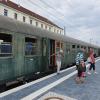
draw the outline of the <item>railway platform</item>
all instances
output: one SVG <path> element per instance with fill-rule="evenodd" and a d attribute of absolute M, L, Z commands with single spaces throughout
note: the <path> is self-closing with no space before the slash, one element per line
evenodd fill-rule
<path fill-rule="evenodd" d="M 75 80 L 76 72 L 77 74 L 76 68 L 77 67 L 73 66 L 67 69 L 61 71 L 60 74 L 54 73 L 52 74 L 37 80 L 23 85 L 13 89 L 7 91 L 0 94 L 0 100 L 100 100 L 100 69 L 99 64 L 100 66 L 100 58 L 96 59 L 96 68 L 97 74 L 92 73 L 91 75 L 88 75 L 88 73 L 84 83 L 82 84 L 76 84 Z M 89 66 L 87 63 L 87 71 Z"/>

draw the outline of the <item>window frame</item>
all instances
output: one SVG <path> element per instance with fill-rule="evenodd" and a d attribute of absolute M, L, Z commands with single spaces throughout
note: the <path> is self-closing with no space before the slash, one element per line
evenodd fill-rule
<path fill-rule="evenodd" d="M 35 37 L 26 36 L 25 38 L 25 48 L 24 53 L 25 51 L 25 56 L 34 56 L 38 55 L 38 45 L 39 47 L 38 43 L 38 39 Z M 36 47 L 34 50 L 35 50 L 35 53 L 33 54 L 26 54 L 26 49 L 27 51 L 26 46 L 27 42 L 28 43 L 26 40 L 27 39 L 33 40 L 32 39 L 35 41 L 37 41 L 33 43 L 33 48 Z M 31 44 L 31 41 L 30 42 Z M 35 45 L 34 46 L 34 44 L 35 44 Z M 33 50 L 33 49 L 32 48 L 32 50 Z"/>
<path fill-rule="evenodd" d="M 73 44 L 72 47 L 72 49 L 75 49 L 76 45 Z"/>
<path fill-rule="evenodd" d="M 5 36 L 5 39 L 0 38 L 0 40 L 4 41 L 0 43 L 0 58 L 4 58 L 5 56 L 5 58 L 14 56 L 13 55 L 13 44 L 12 40 L 13 42 L 13 38 L 12 34 L 0 33 L 0 37 L 1 35 L 5 35 L 3 37 Z M 8 48 L 8 50 L 8 51 L 11 50 L 11 54 L 10 52 L 5 53 L 7 52 L 4 52 L 6 49 L 7 51 L 7 48 Z M 9 36 L 10 41 L 8 39 L 6 42 L 6 35 L 8 38 Z M 8 46 L 11 45 L 11 47 L 9 47 L 5 47 Z M 3 53 L 2 52 L 1 48 L 2 49 L 3 49 Z M 10 38 L 11 38 L 11 39 L 10 40 Z M 2 48 L 2 46 L 3 46 L 3 47 Z M 8 35 L 8 36 L 7 36 L 7 35 Z"/>

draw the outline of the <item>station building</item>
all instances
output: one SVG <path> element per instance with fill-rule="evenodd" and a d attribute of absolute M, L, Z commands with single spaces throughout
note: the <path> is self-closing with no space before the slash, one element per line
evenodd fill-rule
<path fill-rule="evenodd" d="M 16 20 L 21 21 L 25 23 L 31 24 L 32 25 L 43 29 L 46 30 L 50 31 L 54 33 L 61 34 L 63 35 L 64 33 L 64 29 L 59 27 L 59 26 L 55 24 L 51 21 L 46 18 L 41 16 L 41 15 L 35 13 L 17 4 L 9 0 L 0 0 L 0 15 L 6 16 Z"/>

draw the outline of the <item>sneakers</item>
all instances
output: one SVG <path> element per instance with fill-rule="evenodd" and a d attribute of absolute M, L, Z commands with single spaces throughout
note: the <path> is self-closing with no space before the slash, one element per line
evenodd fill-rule
<path fill-rule="evenodd" d="M 94 74 L 98 74 L 95 70 Z"/>
<path fill-rule="evenodd" d="M 88 72 L 86 72 L 90 75 L 92 73 Z"/>
<path fill-rule="evenodd" d="M 98 74 L 95 70 L 94 73 L 94 74 Z M 88 72 L 86 72 L 90 75 L 92 73 Z"/>

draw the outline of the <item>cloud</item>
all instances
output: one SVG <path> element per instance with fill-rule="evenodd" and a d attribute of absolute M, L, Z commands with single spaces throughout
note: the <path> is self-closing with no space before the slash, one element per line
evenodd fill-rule
<path fill-rule="evenodd" d="M 56 0 L 12 0 L 17 3 L 20 1 L 20 4 L 36 13 L 37 13 L 45 17 L 46 17 L 55 23 L 62 27 L 66 26 L 66 35 L 89 42 L 92 37 L 93 42 L 94 41 L 97 41 L 92 43 L 96 44 L 100 44 L 100 35 L 99 37 L 100 31 L 100 0 L 58 0 L 60 1 Z M 30 1 L 32 2 L 29 2 Z"/>

